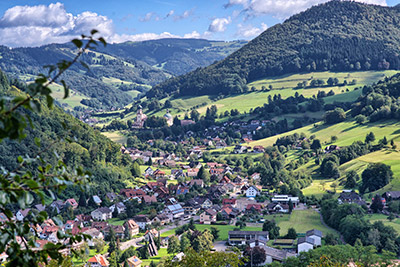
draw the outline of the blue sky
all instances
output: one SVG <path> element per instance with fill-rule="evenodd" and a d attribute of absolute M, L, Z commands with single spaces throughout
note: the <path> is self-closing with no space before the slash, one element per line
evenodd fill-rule
<path fill-rule="evenodd" d="M 0 44 L 13 47 L 24 46 L 35 46 L 53 42 L 65 42 L 78 34 L 86 32 L 96 27 L 109 42 L 137 41 L 167 37 L 202 38 L 218 40 L 252 39 L 269 27 L 284 20 L 293 14 L 304 10 L 316 4 L 327 2 L 327 0 L 202 0 L 115 0 L 111 1 L 75 0 L 58 1 L 20 0 L 0 0 Z M 400 0 L 357 0 L 357 1 L 383 5 L 394 5 L 400 3 Z"/>

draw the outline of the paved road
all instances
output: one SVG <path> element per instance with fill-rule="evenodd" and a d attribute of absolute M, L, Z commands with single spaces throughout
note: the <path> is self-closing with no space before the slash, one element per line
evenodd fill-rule
<path fill-rule="evenodd" d="M 314 210 L 318 212 L 320 216 L 320 220 L 323 225 L 328 228 L 334 231 L 339 235 L 340 239 L 341 240 L 343 244 L 347 244 L 346 243 L 344 239 L 344 238 L 340 232 L 335 229 L 334 229 L 326 224 L 323 219 L 322 215 L 319 210 L 316 209 Z"/>
<path fill-rule="evenodd" d="M 218 242 L 214 242 L 213 245 L 215 250 L 218 251 L 225 251 L 228 246 L 226 246 L 226 241 L 216 241 Z"/>

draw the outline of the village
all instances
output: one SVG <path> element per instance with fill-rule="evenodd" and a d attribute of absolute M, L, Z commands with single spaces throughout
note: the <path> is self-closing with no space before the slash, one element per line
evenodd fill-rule
<path fill-rule="evenodd" d="M 244 176 L 239 167 L 215 162 L 194 162 L 182 163 L 185 159 L 181 159 L 172 154 L 165 153 L 154 157 L 152 152 L 129 148 L 121 147 L 121 152 L 130 156 L 132 160 L 140 159 L 144 162 L 152 162 L 152 166 L 141 166 L 143 180 L 143 184 L 130 188 L 123 188 L 118 192 L 109 192 L 105 194 L 93 195 L 86 199 L 71 199 L 53 201 L 48 207 L 39 204 L 27 209 L 19 210 L 15 215 L 15 220 L 24 221 L 32 214 L 46 210 L 52 214 L 61 214 L 64 221 L 56 222 L 51 219 L 47 220 L 40 225 L 31 225 L 31 232 L 41 239 L 37 241 L 38 249 L 43 248 L 48 242 L 55 243 L 63 241 L 57 233 L 61 232 L 74 235 L 83 234 L 89 235 L 92 239 L 84 241 L 64 251 L 65 255 L 72 255 L 70 250 L 85 246 L 92 250 L 100 246 L 93 255 L 82 257 L 80 265 L 110 267 L 109 259 L 111 250 L 103 250 L 109 242 L 116 242 L 119 251 L 139 251 L 125 260 L 129 267 L 148 266 L 150 259 L 156 259 L 161 250 L 164 256 L 173 256 L 177 262 L 185 255 L 183 249 L 170 249 L 172 240 L 182 240 L 182 236 L 195 229 L 213 232 L 213 237 L 208 246 L 215 251 L 231 251 L 233 247 L 243 248 L 248 247 L 261 247 L 265 253 L 265 264 L 275 261 L 283 262 L 289 257 L 296 257 L 300 252 L 307 251 L 324 244 L 323 237 L 327 234 L 320 229 L 308 229 L 302 233 L 282 233 L 277 235 L 265 230 L 267 224 L 282 216 L 310 210 L 319 214 L 318 207 L 302 202 L 299 196 L 271 192 L 269 188 L 260 185 L 260 173 Z M 338 199 L 338 203 L 354 203 L 364 207 L 368 204 L 353 190 L 343 190 Z M 382 199 L 382 206 L 387 200 L 400 199 L 400 192 L 387 192 Z M 201 159 L 203 149 L 195 147 L 188 154 Z M 91 207 L 89 212 L 82 214 L 76 214 L 80 205 Z M 263 152 L 263 147 L 254 147 L 254 153 Z M 244 153 L 236 146 L 233 153 Z M 2 257 L 6 259 L 7 255 L 3 252 Z M 325 225 L 321 217 L 321 225 Z"/>

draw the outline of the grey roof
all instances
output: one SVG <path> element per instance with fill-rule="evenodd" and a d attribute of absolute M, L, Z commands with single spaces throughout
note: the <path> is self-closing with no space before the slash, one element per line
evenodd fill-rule
<path fill-rule="evenodd" d="M 112 211 L 107 207 L 101 207 L 96 210 L 102 213 L 111 213 Z"/>
<path fill-rule="evenodd" d="M 270 256 L 275 260 L 282 261 L 286 259 L 288 257 L 293 257 L 297 255 L 293 253 L 291 253 L 285 250 L 281 250 L 266 246 L 261 247 L 265 250 L 266 254 L 266 255 Z"/>
<path fill-rule="evenodd" d="M 310 230 L 306 232 L 306 236 L 310 236 L 314 235 L 320 237 L 322 237 L 322 233 L 321 231 L 316 229 L 311 229 L 313 230 Z"/>
<path fill-rule="evenodd" d="M 228 234 L 235 234 L 252 235 L 268 235 L 269 232 L 267 231 L 229 231 Z"/>
<path fill-rule="evenodd" d="M 387 193 L 386 191 L 386 195 L 387 197 L 396 198 L 394 199 L 400 198 L 400 191 L 388 191 Z"/>
<path fill-rule="evenodd" d="M 173 213 L 179 213 L 184 211 L 181 205 L 180 204 L 177 204 L 173 205 L 168 205 L 167 208 Z"/>
<path fill-rule="evenodd" d="M 312 245 L 314 245 L 314 239 L 310 238 L 312 237 L 305 236 L 307 237 L 300 237 L 298 240 L 298 245 L 304 243 L 308 243 Z"/>

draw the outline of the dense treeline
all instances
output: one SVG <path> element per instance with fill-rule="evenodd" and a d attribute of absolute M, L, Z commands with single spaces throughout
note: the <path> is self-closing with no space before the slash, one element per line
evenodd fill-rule
<path fill-rule="evenodd" d="M 371 86 L 365 86 L 363 89 L 363 94 L 353 106 L 351 113 L 354 117 L 369 119 L 370 122 L 374 122 L 383 119 L 400 119 L 400 104 L 398 99 L 400 95 L 400 74 L 397 74 L 389 78 L 386 78 L 378 83 Z"/>
<path fill-rule="evenodd" d="M 349 1 L 332 1 L 312 8 L 290 18 L 283 23 L 273 26 L 239 50 L 225 59 L 206 68 L 200 68 L 188 74 L 167 81 L 154 87 L 147 93 L 148 97 L 162 97 L 168 94 L 175 93 L 182 95 L 229 94 L 247 92 L 247 82 L 267 77 L 291 73 L 332 70 L 333 71 L 345 71 L 399 69 L 400 65 L 399 47 L 400 39 L 400 26 L 399 9 L 395 8 L 370 5 Z"/>
<path fill-rule="evenodd" d="M 57 160 L 62 160 L 71 170 L 79 166 L 83 166 L 92 173 L 90 185 L 93 194 L 104 194 L 108 192 L 117 191 L 125 186 L 122 181 L 132 178 L 130 172 L 132 162 L 130 158 L 120 153 L 120 146 L 114 143 L 97 131 L 62 111 L 59 107 L 54 107 L 51 111 L 42 104 L 42 113 L 29 113 L 33 126 L 26 129 L 26 138 L 20 141 L 5 139 L 0 144 L 0 165 L 10 171 L 15 169 L 18 165 L 17 156 L 30 157 L 34 157 L 39 151 L 43 150 L 41 155 L 49 164 L 56 165 Z M 4 74 L 0 72 L 0 91 L 1 95 L 18 92 L 15 88 L 10 88 L 7 84 L 7 79 Z M 74 197 L 79 198 L 79 193 L 73 188 L 69 188 L 63 192 L 62 199 L 70 197 Z M 35 164 L 28 165 L 28 169 L 33 172 L 37 171 Z M 40 138 L 40 147 L 36 146 L 35 138 Z M 59 137 L 69 141 L 57 141 Z"/>
<path fill-rule="evenodd" d="M 371 224 L 364 218 L 367 208 L 359 206 L 358 204 L 342 204 L 340 205 L 336 199 L 327 199 L 321 202 L 321 213 L 325 222 L 330 226 L 340 231 L 346 242 L 352 245 L 357 244 L 357 240 L 364 245 L 372 245 L 377 248 L 378 252 L 382 252 L 384 250 L 399 254 L 400 239 L 396 231 L 390 226 L 385 226 L 382 222 L 378 221 Z"/>

